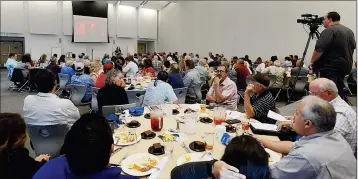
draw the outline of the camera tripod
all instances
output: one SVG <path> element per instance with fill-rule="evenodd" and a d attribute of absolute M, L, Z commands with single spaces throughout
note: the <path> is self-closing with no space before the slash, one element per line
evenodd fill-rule
<path fill-rule="evenodd" d="M 309 36 L 303 53 L 302 60 L 300 62 L 299 66 L 298 71 L 293 80 L 293 85 L 292 83 L 293 88 L 295 86 L 297 81 L 300 74 L 301 69 L 303 65 L 308 48 L 310 43 L 311 39 L 314 39 L 314 37 L 319 38 L 319 34 L 318 30 L 319 26 L 318 24 L 309 24 L 310 30 Z M 287 104 L 290 102 L 291 95 L 292 97 L 293 90 L 291 90 L 289 97 L 288 95 Z"/>

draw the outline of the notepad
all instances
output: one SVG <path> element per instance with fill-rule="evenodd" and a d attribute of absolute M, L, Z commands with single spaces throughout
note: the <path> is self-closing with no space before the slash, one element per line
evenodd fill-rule
<path fill-rule="evenodd" d="M 269 113 L 268 111 L 267 117 L 273 119 L 277 121 L 290 121 L 288 120 L 283 116 L 277 113 L 270 110 L 269 109 Z"/>
<path fill-rule="evenodd" d="M 257 130 L 273 131 L 276 131 L 277 133 L 277 126 L 273 124 L 259 123 L 250 123 L 251 126 Z"/>

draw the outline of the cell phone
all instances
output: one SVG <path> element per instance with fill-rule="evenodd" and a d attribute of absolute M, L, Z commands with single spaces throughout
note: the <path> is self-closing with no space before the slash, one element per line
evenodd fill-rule
<path fill-rule="evenodd" d="M 241 123 L 241 120 L 235 119 L 229 119 L 231 120 L 226 120 L 227 125 L 228 124 L 232 124 Z"/>

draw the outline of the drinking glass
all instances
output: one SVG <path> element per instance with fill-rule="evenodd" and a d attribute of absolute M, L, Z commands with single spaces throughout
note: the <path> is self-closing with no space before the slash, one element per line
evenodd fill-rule
<path fill-rule="evenodd" d="M 206 133 L 207 135 L 205 139 L 205 143 L 206 145 L 205 147 L 206 151 L 211 152 L 212 152 L 214 144 L 214 140 L 215 136 L 213 133 Z"/>
<path fill-rule="evenodd" d="M 205 100 L 201 100 L 201 106 L 200 104 L 201 110 L 201 112 L 205 112 L 206 110 L 206 100 L 204 99 Z"/>
<path fill-rule="evenodd" d="M 170 103 L 166 103 L 162 105 L 161 106 L 161 107 L 163 111 L 166 118 L 170 118 L 172 117 L 173 109 L 171 104 Z"/>
<path fill-rule="evenodd" d="M 189 112 L 184 114 L 185 127 L 184 129 L 185 133 L 189 135 L 197 133 L 196 132 L 196 124 L 198 116 L 198 113 L 194 112 Z"/>
<path fill-rule="evenodd" d="M 242 122 L 242 129 L 244 132 L 244 134 L 247 134 L 249 129 L 249 123 L 247 122 Z"/>
<path fill-rule="evenodd" d="M 152 110 L 150 114 L 151 122 L 151 129 L 154 131 L 160 131 L 163 127 L 163 111 L 159 110 L 153 110 L 153 112 Z"/>
<path fill-rule="evenodd" d="M 214 124 L 217 125 L 221 125 L 224 121 L 225 123 L 226 117 L 226 112 L 225 108 L 220 107 L 216 107 L 214 110 Z"/>

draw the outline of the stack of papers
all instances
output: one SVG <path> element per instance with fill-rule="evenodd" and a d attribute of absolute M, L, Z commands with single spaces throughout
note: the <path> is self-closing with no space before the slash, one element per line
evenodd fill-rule
<path fill-rule="evenodd" d="M 258 130 L 273 131 L 277 132 L 277 126 L 273 124 L 259 123 L 250 123 L 250 125 L 254 128 Z"/>
<path fill-rule="evenodd" d="M 273 119 L 277 121 L 290 121 L 288 120 L 283 116 L 270 110 L 269 111 L 267 117 Z"/>
<path fill-rule="evenodd" d="M 226 115 L 227 119 L 237 119 L 241 118 L 246 117 L 246 114 L 236 111 L 226 111 Z"/>

